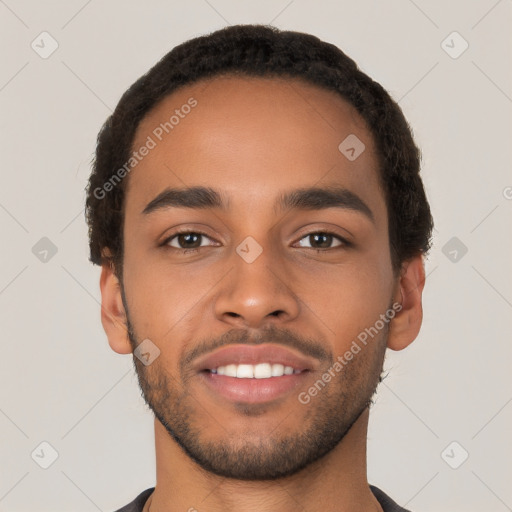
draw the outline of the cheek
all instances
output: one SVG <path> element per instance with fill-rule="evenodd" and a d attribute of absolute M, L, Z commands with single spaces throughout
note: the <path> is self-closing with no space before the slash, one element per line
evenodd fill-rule
<path fill-rule="evenodd" d="M 203 323 L 207 316 L 207 310 L 211 308 L 208 291 L 214 289 L 219 279 L 218 267 L 206 266 L 201 269 L 197 267 L 192 268 L 185 265 L 167 265 L 164 258 L 149 262 L 146 256 L 133 251 L 125 259 L 125 290 L 132 322 L 138 338 L 149 338 L 157 344 L 163 353 L 175 359 L 177 354 L 189 340 L 197 339 L 201 332 L 208 329 Z"/>
<path fill-rule="evenodd" d="M 310 291 L 305 293 L 303 300 L 315 313 L 317 318 L 328 328 L 327 335 L 333 339 L 333 343 L 336 353 L 345 350 L 358 335 L 366 329 L 374 325 L 381 315 L 385 313 L 390 305 L 393 284 L 391 267 L 378 260 L 374 260 L 373 265 L 366 261 L 360 264 L 355 264 L 338 271 L 331 269 L 322 281 L 314 280 L 317 284 L 323 282 L 323 286 L 310 287 Z"/>

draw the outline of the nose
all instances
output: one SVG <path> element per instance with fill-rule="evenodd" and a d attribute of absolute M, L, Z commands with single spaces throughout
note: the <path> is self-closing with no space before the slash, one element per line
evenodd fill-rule
<path fill-rule="evenodd" d="M 243 257 L 243 252 L 235 252 L 232 256 L 232 267 L 220 284 L 221 288 L 215 299 L 215 314 L 218 319 L 239 328 L 246 327 L 261 328 L 264 324 L 275 322 L 288 322 L 296 318 L 300 310 L 300 301 L 294 292 L 291 270 L 286 268 L 286 264 L 267 247 L 262 247 L 262 252 L 253 260 Z"/>

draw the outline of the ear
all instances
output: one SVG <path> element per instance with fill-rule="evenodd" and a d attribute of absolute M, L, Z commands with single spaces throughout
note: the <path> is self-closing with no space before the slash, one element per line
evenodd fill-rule
<path fill-rule="evenodd" d="M 403 305 L 390 322 L 390 329 L 388 335 L 388 348 L 395 350 L 401 350 L 407 347 L 418 335 L 422 322 L 423 317 L 422 304 L 422 294 L 425 282 L 425 272 L 424 268 L 423 255 L 420 254 L 405 262 L 402 266 L 399 278 L 396 285 L 394 297 L 394 303 Z"/>
<path fill-rule="evenodd" d="M 102 265 L 100 281 L 101 297 L 101 322 L 108 338 L 110 347 L 116 352 L 122 354 L 132 353 L 132 349 L 129 338 L 126 314 L 122 300 L 120 283 L 115 273 L 113 264 L 108 259 Z"/>

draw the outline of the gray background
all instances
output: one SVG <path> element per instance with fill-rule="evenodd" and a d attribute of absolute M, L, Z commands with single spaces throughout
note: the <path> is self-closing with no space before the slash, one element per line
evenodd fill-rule
<path fill-rule="evenodd" d="M 0 308 L 2 333 L 0 367 L 0 511 L 113 511 L 155 483 L 153 420 L 140 395 L 130 355 L 119 355 L 110 350 L 100 322 L 99 268 L 88 263 L 87 234 L 83 213 L 86 185 L 97 132 L 125 89 L 177 43 L 231 24 L 259 22 L 312 33 L 339 46 L 398 100 L 411 124 L 423 154 L 423 175 L 436 223 L 434 247 L 427 262 L 428 277 L 424 297 L 424 324 L 419 338 L 405 351 L 389 354 L 385 367 L 391 372 L 381 387 L 371 416 L 369 434 L 369 480 L 414 511 L 512 511 L 512 449 L 511 326 L 512 290 L 510 256 L 512 252 L 511 97 L 511 0 L 451 1 L 394 0 L 376 1 L 249 1 L 208 0 L 147 2 L 83 0 L 45 2 L 0 0 L 2 63 L 0 68 L 1 142 L 0 232 Z M 50 50 L 51 42 L 42 32 L 47 30 L 60 46 L 46 59 L 30 47 L 32 42 Z M 44 470 L 35 460 L 49 462 L 50 450 L 39 444 L 46 440 L 59 454 L 54 463 Z M 58 251 L 43 253 L 49 247 L 47 237 Z"/>

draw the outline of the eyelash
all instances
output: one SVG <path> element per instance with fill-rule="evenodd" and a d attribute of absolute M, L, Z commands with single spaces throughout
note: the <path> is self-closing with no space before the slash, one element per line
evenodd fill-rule
<path fill-rule="evenodd" d="M 192 234 L 201 235 L 212 240 L 214 240 L 204 232 L 196 230 L 188 230 L 184 230 L 175 232 L 164 240 L 161 245 L 164 248 L 179 252 L 184 255 L 196 252 L 203 247 L 189 248 L 178 248 L 170 246 L 169 242 L 181 234 Z M 313 231 L 302 236 L 299 240 L 300 241 L 312 235 L 319 234 L 330 236 L 340 241 L 341 245 L 334 247 L 321 249 L 315 248 L 311 248 L 311 250 L 315 250 L 317 253 L 321 253 L 335 249 L 346 248 L 352 247 L 354 245 L 346 240 L 346 239 L 331 231 L 325 230 L 318 231 Z"/>

